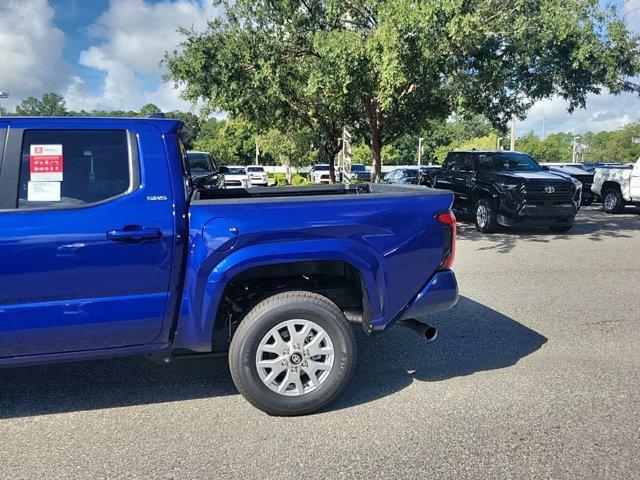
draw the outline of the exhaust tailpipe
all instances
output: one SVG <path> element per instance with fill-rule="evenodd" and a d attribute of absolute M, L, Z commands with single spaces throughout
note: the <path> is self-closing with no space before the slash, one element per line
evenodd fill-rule
<path fill-rule="evenodd" d="M 397 322 L 398 324 L 410 329 L 414 331 L 419 335 L 427 341 L 432 341 L 436 339 L 437 335 L 437 329 L 429 324 L 423 323 L 415 319 L 409 318 L 411 319 L 404 319 Z"/>

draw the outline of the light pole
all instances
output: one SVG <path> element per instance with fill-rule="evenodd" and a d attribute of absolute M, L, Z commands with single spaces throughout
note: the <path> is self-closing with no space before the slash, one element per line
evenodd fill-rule
<path fill-rule="evenodd" d="M 418 155 L 418 166 L 421 166 L 423 150 L 422 144 L 423 142 L 423 138 L 421 137 L 419 138 Z"/>
<path fill-rule="evenodd" d="M 512 118 L 511 126 L 510 143 L 510 150 L 513 151 L 515 150 L 515 146 L 516 126 L 516 119 Z"/>

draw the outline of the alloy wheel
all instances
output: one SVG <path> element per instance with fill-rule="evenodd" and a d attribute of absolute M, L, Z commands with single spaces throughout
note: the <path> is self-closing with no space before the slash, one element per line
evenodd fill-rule
<path fill-rule="evenodd" d="M 306 394 L 318 388 L 329 376 L 333 368 L 334 356 L 333 342 L 325 330 L 312 321 L 301 319 L 283 321 L 270 330 L 262 339 L 257 349 L 255 363 L 259 377 L 269 389 L 279 394 L 287 396 L 298 396 Z"/>

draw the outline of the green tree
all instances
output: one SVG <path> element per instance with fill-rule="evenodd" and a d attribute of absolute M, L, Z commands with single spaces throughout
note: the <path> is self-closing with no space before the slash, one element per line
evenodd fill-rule
<path fill-rule="evenodd" d="M 66 103 L 63 97 L 55 93 L 50 92 L 44 94 L 40 100 L 34 97 L 29 97 L 21 102 L 16 108 L 16 114 L 20 116 L 66 116 L 68 113 L 66 107 Z"/>
<path fill-rule="evenodd" d="M 573 134 L 560 132 L 551 134 L 543 140 L 539 139 L 536 135 L 530 133 L 516 140 L 516 150 L 527 153 L 533 157 L 539 162 L 569 162 L 572 160 Z"/>
<path fill-rule="evenodd" d="M 288 181 L 291 182 L 291 167 L 298 167 L 310 164 L 317 157 L 317 153 L 313 147 L 313 134 L 309 131 L 302 131 L 284 132 L 279 129 L 273 129 L 257 137 L 257 141 L 260 146 L 262 153 L 270 156 L 278 163 L 287 167 L 288 177 Z"/>
<path fill-rule="evenodd" d="M 334 18 L 314 6 L 307 8 L 285 2 L 240 2 L 225 2 L 226 11 L 225 20 L 212 22 L 209 31 L 203 34 L 183 30 L 186 40 L 181 51 L 167 56 L 166 61 L 171 71 L 170 78 L 177 83 L 184 84 L 186 97 L 193 100 L 204 99 L 208 110 L 225 110 L 234 117 L 241 116 L 255 126 L 258 133 L 268 133 L 276 127 L 289 135 L 305 135 L 309 131 L 313 132 L 313 142 L 318 151 L 318 160 L 333 164 L 341 147 L 340 143 L 343 127 L 355 123 L 357 107 L 344 93 L 330 89 L 320 71 L 312 70 L 318 56 L 311 44 L 314 35 L 323 31 Z M 290 27 L 278 28 L 287 23 Z M 332 168 L 330 177 L 335 180 Z"/>
<path fill-rule="evenodd" d="M 535 100 L 558 94 L 569 101 L 569 110 L 584 106 L 588 93 L 597 93 L 604 86 L 614 93 L 640 90 L 632 78 L 639 70 L 637 38 L 631 34 L 616 12 L 593 0 L 450 0 L 294 0 L 286 2 L 231 0 L 222 2 L 226 12 L 203 34 L 188 32 L 183 51 L 168 59 L 172 79 L 186 84 L 186 96 L 192 100 L 203 98 L 209 106 L 263 121 L 274 127 L 288 119 L 306 119 L 313 130 L 332 122 L 351 124 L 371 148 L 374 179 L 380 176 L 382 147 L 415 130 L 428 119 L 445 119 L 455 112 L 462 115 L 483 113 L 493 125 L 502 127 L 514 116 L 523 117 Z M 326 136 L 326 146 L 331 145 L 332 134 Z"/>
<path fill-rule="evenodd" d="M 141 117 L 147 117 L 154 114 L 160 113 L 162 112 L 160 108 L 154 104 L 152 103 L 148 103 L 141 108 L 138 116 Z"/>
<path fill-rule="evenodd" d="M 199 136 L 194 143 L 194 148 L 200 150 L 206 151 L 212 154 L 216 160 L 222 164 L 238 164 L 245 165 L 253 163 L 255 152 L 256 133 L 253 125 L 249 122 L 241 118 L 229 118 L 223 121 L 212 118 L 202 123 Z"/>
<path fill-rule="evenodd" d="M 587 133 L 582 138 L 582 143 L 586 144 L 585 160 L 597 162 L 603 161 L 608 162 L 633 162 L 640 157 L 640 124 L 632 124 L 614 131 L 594 133 Z"/>

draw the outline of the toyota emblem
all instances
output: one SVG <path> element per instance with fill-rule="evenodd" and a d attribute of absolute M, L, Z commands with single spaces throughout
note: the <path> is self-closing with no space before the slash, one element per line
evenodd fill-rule
<path fill-rule="evenodd" d="M 555 191 L 555 187 L 551 186 L 546 186 L 545 189 L 546 193 L 551 194 L 553 194 Z"/>

